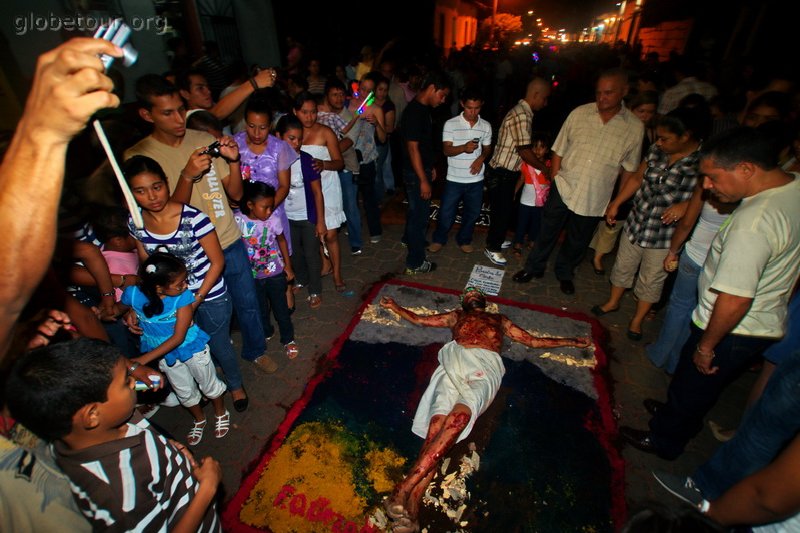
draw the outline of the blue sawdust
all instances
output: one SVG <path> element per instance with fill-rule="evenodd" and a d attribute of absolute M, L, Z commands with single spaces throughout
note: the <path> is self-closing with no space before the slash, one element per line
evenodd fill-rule
<path fill-rule="evenodd" d="M 611 519 L 611 469 L 604 450 L 584 424 L 585 418 L 598 419 L 597 406 L 593 400 L 574 390 L 551 380 L 530 363 L 504 360 L 507 371 L 495 402 L 478 421 L 470 437 L 458 445 L 450 454 L 456 462 L 465 453 L 468 442 L 475 442 L 481 457 L 481 469 L 467 481 L 472 495 L 463 519 L 468 521 L 467 531 L 518 532 L 613 531 Z M 396 343 L 380 344 L 346 341 L 338 357 L 338 367 L 316 389 L 310 402 L 295 424 L 313 420 L 332 420 L 342 424 L 354 435 L 359 435 L 380 447 L 390 447 L 407 458 L 410 466 L 423 443 L 410 430 L 416 404 L 436 363 L 436 347 L 415 347 Z M 357 485 L 362 495 L 375 498 L 369 491 L 362 470 L 357 468 Z M 424 510 L 420 523 L 431 525 L 430 531 L 439 531 L 436 522 L 441 519 Z"/>

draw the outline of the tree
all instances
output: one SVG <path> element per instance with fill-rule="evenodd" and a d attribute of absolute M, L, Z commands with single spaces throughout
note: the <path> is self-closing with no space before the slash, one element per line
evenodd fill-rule
<path fill-rule="evenodd" d="M 492 20 L 491 17 L 484 19 L 480 26 L 481 40 L 488 42 L 492 40 L 497 43 L 503 43 L 509 40 L 513 34 L 520 33 L 523 29 L 521 16 L 515 15 L 508 13 L 497 13 L 494 18 L 494 38 L 492 39 Z"/>

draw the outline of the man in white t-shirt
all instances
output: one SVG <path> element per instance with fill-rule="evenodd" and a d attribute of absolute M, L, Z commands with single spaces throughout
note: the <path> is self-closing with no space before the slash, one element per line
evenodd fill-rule
<path fill-rule="evenodd" d="M 474 250 L 471 243 L 474 228 L 479 216 L 483 198 L 484 162 L 491 153 L 492 132 L 491 125 L 479 116 L 484 101 L 482 96 L 475 90 L 468 88 L 462 92 L 461 104 L 463 112 L 445 123 L 443 129 L 443 152 L 448 158 L 448 167 L 445 188 L 441 201 L 437 227 L 433 234 L 428 251 L 432 253 L 439 252 L 447 240 L 447 235 L 454 223 L 459 202 L 463 201 L 461 225 L 456 237 L 456 241 L 462 252 L 469 253 Z"/>
<path fill-rule="evenodd" d="M 654 415 L 650 422 L 650 431 L 640 431 L 626 426 L 620 427 L 620 434 L 628 443 L 641 450 L 671 460 L 681 455 L 686 444 L 702 429 L 704 417 L 715 404 L 723 389 L 740 375 L 763 351 L 784 334 L 789 299 L 800 271 L 800 181 L 777 166 L 777 154 L 769 138 L 755 129 L 738 128 L 711 139 L 702 147 L 700 169 L 705 176 L 703 186 L 724 203 L 742 202 L 721 227 L 711 245 L 698 285 L 699 302 L 692 315 L 691 333 L 681 353 L 681 359 L 669 387 L 667 404 L 646 401 Z"/>

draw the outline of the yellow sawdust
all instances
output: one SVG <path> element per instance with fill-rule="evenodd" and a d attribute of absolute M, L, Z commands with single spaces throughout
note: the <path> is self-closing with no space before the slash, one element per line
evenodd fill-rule
<path fill-rule="evenodd" d="M 367 501 L 356 492 L 352 458 L 348 456 L 347 439 L 352 438 L 343 427 L 317 422 L 310 422 L 298 425 L 271 459 L 240 512 L 242 522 L 261 528 L 268 528 L 273 533 L 310 533 L 339 531 L 366 531 Z M 377 493 L 389 492 L 395 483 L 390 473 L 403 465 L 404 459 L 390 450 L 374 449 L 367 453 L 368 468 L 366 475 Z"/>
<path fill-rule="evenodd" d="M 368 466 L 367 476 L 375 491 L 379 493 L 390 492 L 394 487 L 394 480 L 398 478 L 389 474 L 401 470 L 405 463 L 405 459 L 392 450 L 388 449 L 376 450 L 369 451 L 366 455 Z"/>

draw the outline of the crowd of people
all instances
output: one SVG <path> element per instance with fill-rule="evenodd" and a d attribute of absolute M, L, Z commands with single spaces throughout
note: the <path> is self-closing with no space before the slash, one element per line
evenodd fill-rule
<path fill-rule="evenodd" d="M 0 217 L 11 241 L 35 240 L 39 246 L 9 246 L 2 261 L 9 277 L 0 288 L 4 347 L 3 461 L 29 465 L 24 476 L 0 471 L 0 493 L 28 491 L 30 498 L 2 498 L 0 521 L 11 530 L 41 529 L 47 524 L 74 524 L 74 530 L 156 528 L 213 531 L 220 528 L 214 502 L 221 467 L 211 458 L 196 460 L 184 444 L 164 438 L 146 420 L 158 406 L 183 406 L 193 419 L 184 440 L 195 447 L 208 430 L 223 439 L 232 425 L 223 398 L 227 391 L 237 413 L 249 408 L 241 360 L 269 375 L 299 355 L 292 316 L 298 301 L 314 311 L 323 304 L 323 277 L 330 275 L 337 295 L 350 295 L 342 255 L 358 256 L 383 240 L 381 213 L 388 201 L 401 195 L 408 203 L 402 241 L 407 250 L 404 274 L 422 276 L 436 269 L 436 259 L 460 215 L 455 243 L 464 254 L 475 253 L 475 226 L 486 201 L 491 217 L 481 257 L 507 268 L 509 251 L 525 261 L 511 279 L 518 284 L 542 277 L 557 245 L 554 272 L 564 295 L 576 293 L 575 270 L 589 256 L 595 275 L 605 275 L 605 257 L 613 254 L 609 299 L 590 308 L 597 317 L 616 312 L 629 288 L 638 302 L 626 336 L 640 342 L 651 313 L 666 309 L 658 340 L 646 348 L 649 360 L 672 376 L 665 402 L 648 399 L 649 431 L 621 426 L 621 439 L 640 450 L 671 460 L 681 455 L 726 386 L 763 357 L 766 361 L 742 423 L 727 443 L 689 478 L 655 473 L 666 488 L 721 524 L 762 524 L 797 519 L 800 501 L 781 480 L 780 468 L 800 461 L 793 400 L 778 396 L 797 384 L 797 281 L 800 274 L 800 93 L 792 77 L 768 72 L 724 87 L 687 57 L 637 57 L 623 47 L 574 47 L 536 59 L 471 49 L 452 52 L 447 60 L 404 56 L 389 45 L 376 54 L 366 46 L 355 64 L 329 69 L 294 45 L 284 69 L 223 68 L 207 55 L 192 63 L 176 55 L 171 72 L 147 74 L 136 80 L 135 102 L 97 116 L 108 132 L 143 222 L 139 226 L 126 207 L 108 164 L 83 128 L 94 112 L 120 104 L 96 54 L 120 55 L 112 44 L 79 38 L 41 56 L 25 115 L 3 159 Z M 435 462 L 423 454 L 424 468 L 398 489 L 388 507 L 397 531 L 413 531 L 420 488 Z M 451 445 L 467 426 L 459 405 L 424 421 L 422 435 Z M 23 183 L 28 175 L 45 175 L 34 202 Z M 506 324 L 494 333 L 539 346 Z M 454 412 L 462 424 L 441 437 L 434 435 Z M 430 324 L 390 301 L 382 303 L 414 323 Z M 242 334 L 239 355 L 230 336 L 234 324 Z M 438 220 L 430 225 L 431 201 L 440 201 Z M 445 323 L 453 328 L 462 316 L 455 311 Z M 204 399 L 210 401 L 214 419 L 206 418 Z M 765 486 L 782 496 L 769 500 Z M 39 494 L 46 479 L 49 500 Z M 178 493 L 158 489 L 181 485 Z"/>

